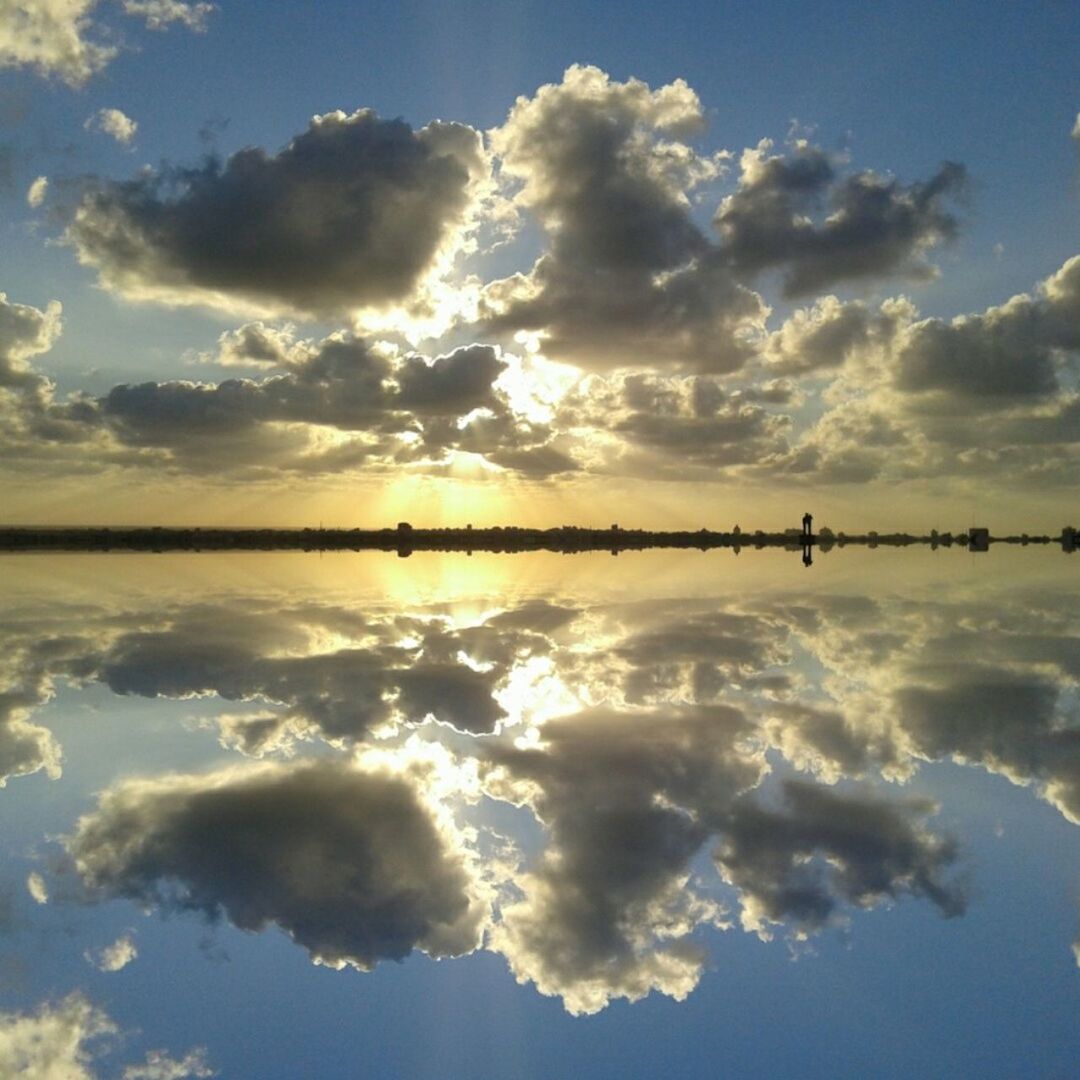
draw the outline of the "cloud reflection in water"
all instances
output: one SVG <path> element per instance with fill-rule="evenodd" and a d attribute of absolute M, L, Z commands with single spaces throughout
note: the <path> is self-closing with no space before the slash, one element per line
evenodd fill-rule
<path fill-rule="evenodd" d="M 4 625 L 5 697 L 4 745 L 38 750 L 4 757 L 10 777 L 40 768 L 58 776 L 57 740 L 29 716 L 64 682 L 149 699 L 199 699 L 200 725 L 214 729 L 226 760 L 206 770 L 116 778 L 69 830 L 63 845 L 82 886 L 96 901 L 122 897 L 162 911 L 192 910 L 250 931 L 278 925 L 318 963 L 362 969 L 420 950 L 438 959 L 486 948 L 504 955 L 515 977 L 584 1014 L 655 990 L 681 1000 L 697 986 L 709 954 L 723 948 L 706 928 L 742 929 L 797 944 L 830 927 L 846 926 L 856 912 L 906 898 L 927 900 L 946 916 L 962 915 L 969 903 L 964 839 L 937 822 L 935 802 L 902 786 L 927 762 L 949 761 L 995 772 L 1031 789 L 1073 823 L 1080 819 L 1080 725 L 1076 708 L 1080 636 L 1069 608 L 1045 594 L 1017 596 L 1009 605 L 805 595 L 591 604 L 531 599 L 463 618 L 446 605 L 357 609 L 327 603 L 251 601 L 124 611 L 36 612 Z M 498 803 L 534 822 L 520 836 L 499 834 L 490 823 Z"/>

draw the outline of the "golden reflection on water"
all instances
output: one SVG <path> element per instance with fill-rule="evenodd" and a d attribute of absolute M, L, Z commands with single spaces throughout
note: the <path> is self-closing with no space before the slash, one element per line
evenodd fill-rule
<path fill-rule="evenodd" d="M 974 555 L 962 550 L 850 548 L 816 553 L 813 567 L 803 567 L 798 551 L 744 549 L 738 556 L 727 550 L 622 552 L 617 558 L 599 551 L 568 555 L 544 552 L 506 554 L 417 552 L 404 559 L 385 552 L 245 552 L 151 555 L 126 553 L 0 556 L 0 597 L 182 596 L 211 592 L 222 596 L 317 591 L 326 595 L 402 604 L 473 602 L 541 595 L 572 597 L 583 602 L 663 596 L 723 596 L 746 592 L 841 592 L 851 594 L 881 595 L 992 594 L 1001 590 L 1043 586 L 1064 592 L 1080 589 L 1080 554 L 1066 555 L 1054 548 L 1000 548 Z"/>

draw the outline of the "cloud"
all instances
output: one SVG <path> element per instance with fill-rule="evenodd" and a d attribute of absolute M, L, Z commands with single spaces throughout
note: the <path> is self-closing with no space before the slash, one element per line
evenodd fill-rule
<path fill-rule="evenodd" d="M 199 358 L 206 362 L 214 362 L 224 366 L 247 367 L 267 369 L 275 367 L 286 368 L 300 367 L 312 358 L 315 349 L 312 342 L 296 339 L 295 325 L 291 324 L 275 327 L 260 321 L 253 321 L 233 330 L 225 331 L 219 336 L 217 354 L 205 354 Z"/>
<path fill-rule="evenodd" d="M 546 355 L 594 370 L 660 363 L 693 370 L 722 371 L 737 369 L 749 353 L 747 338 L 759 329 L 766 311 L 759 297 L 735 282 L 691 217 L 690 190 L 720 174 L 718 159 L 701 157 L 679 139 L 699 131 L 704 116 L 697 95 L 681 79 L 654 91 L 635 78 L 619 84 L 597 68 L 575 65 L 567 70 L 561 84 L 542 86 L 532 98 L 518 98 L 505 124 L 490 133 L 503 176 L 521 183 L 515 202 L 537 215 L 552 244 L 528 272 L 494 282 L 485 287 L 482 315 L 489 328 L 538 331 Z"/>
<path fill-rule="evenodd" d="M 312 761 L 289 766 L 266 765 L 227 769 L 211 774 L 124 781 L 104 792 L 95 811 L 81 818 L 66 843 L 78 871 L 90 890 L 107 897 L 122 897 L 170 910 L 196 910 L 211 918 L 224 917 L 241 929 L 257 932 L 274 923 L 309 952 L 315 962 L 338 968 L 348 965 L 367 971 L 382 959 L 401 960 L 416 948 L 438 958 L 471 952 L 478 946 L 487 912 L 464 851 L 405 779 L 332 761 Z"/>
<path fill-rule="evenodd" d="M 197 1048 L 190 1051 L 181 1059 L 175 1059 L 162 1050 L 152 1050 L 148 1052 L 143 1063 L 126 1067 L 121 1080 L 188 1080 L 188 1078 L 209 1078 L 218 1074 L 209 1066 L 205 1049 Z"/>
<path fill-rule="evenodd" d="M 384 308 L 413 300 L 427 277 L 460 248 L 489 167 L 479 134 L 463 124 L 436 122 L 416 131 L 401 120 L 381 120 L 369 109 L 348 114 L 338 111 L 315 117 L 308 128 L 274 156 L 258 148 L 243 149 L 223 162 L 211 155 L 198 167 L 166 166 L 123 182 L 97 179 L 84 193 L 65 234 L 83 264 L 96 268 L 103 286 L 131 298 L 175 304 L 200 304 L 220 308 L 324 316 L 347 314 L 362 308 Z"/>
<path fill-rule="evenodd" d="M 934 277 L 937 271 L 924 259 L 925 251 L 958 234 L 958 220 L 941 205 L 945 199 L 963 193 L 966 177 L 964 167 L 946 162 L 931 179 L 905 186 L 894 179 L 866 170 L 840 179 L 833 162 L 822 150 L 798 139 L 787 156 L 770 155 L 771 141 L 765 140 L 742 153 L 739 188 L 723 200 L 715 219 L 726 254 L 740 274 L 753 274 L 774 266 L 783 270 L 785 296 L 802 296 L 842 282 L 899 274 L 921 281 Z M 827 216 L 815 223 L 812 213 L 827 208 Z"/>
<path fill-rule="evenodd" d="M 787 451 L 790 420 L 774 408 L 790 403 L 796 394 L 791 383 L 777 380 L 728 388 L 717 378 L 706 376 L 663 376 L 638 373 L 588 377 L 566 394 L 558 404 L 553 423 L 554 430 L 574 430 L 583 445 L 581 453 L 593 471 L 679 481 L 714 479 L 718 470 L 765 460 Z"/>
<path fill-rule="evenodd" d="M 32 371 L 27 361 L 32 357 L 48 351 L 60 335 L 62 327 L 61 315 L 62 309 L 58 301 L 51 301 L 44 311 L 31 306 L 9 302 L 6 294 L 0 291 L 0 391 L 36 384 L 42 378 Z"/>
<path fill-rule="evenodd" d="M 87 118 L 83 125 L 85 130 L 92 131 L 99 131 L 110 136 L 123 146 L 130 146 L 138 129 L 138 123 L 116 108 L 102 108 Z"/>
<path fill-rule="evenodd" d="M 280 741 L 317 733 L 330 740 L 358 740 L 395 718 L 418 725 L 428 717 L 476 735 L 493 731 L 506 713 L 495 698 L 511 656 L 501 664 L 489 661 L 480 671 L 462 659 L 474 646 L 467 637 L 421 622 L 372 620 L 363 627 L 364 647 L 347 642 L 332 650 L 304 652 L 305 629 L 320 637 L 318 612 L 269 620 L 265 615 L 211 608 L 195 608 L 181 613 L 167 630 L 145 630 L 121 635 L 95 663 L 97 677 L 117 693 L 181 698 L 213 692 L 229 700 L 261 701 L 285 706 L 285 713 L 230 718 L 227 726 L 230 742 L 261 754 Z"/>
<path fill-rule="evenodd" d="M 907 394 L 932 395 L 929 408 L 953 398 L 989 411 L 1027 400 L 1050 399 L 1058 390 L 1062 351 L 1075 354 L 1080 347 L 1080 256 L 1075 256 L 1039 286 L 1038 296 L 1021 295 L 979 314 L 955 318 L 950 322 L 931 318 L 914 324 L 902 334 L 896 348 L 896 388 Z"/>
<path fill-rule="evenodd" d="M 762 350 L 762 358 L 768 370 L 785 375 L 815 375 L 840 368 L 865 356 L 872 356 L 890 347 L 901 326 L 914 321 L 918 314 L 910 303 L 902 299 L 887 300 L 875 312 L 860 301 L 841 302 L 837 297 L 829 295 L 817 299 L 810 308 L 796 310 L 776 331 L 770 334 Z"/>
<path fill-rule="evenodd" d="M 21 396 L 10 400 L 10 457 L 47 459 L 50 451 L 61 457 L 64 445 L 96 443 L 95 452 L 113 464 L 182 470 L 219 476 L 231 473 L 267 477 L 287 472 L 326 473 L 406 467 L 439 471 L 456 451 L 480 454 L 504 469 L 539 476 L 577 468 L 576 463 L 553 444 L 552 429 L 515 414 L 500 381 L 511 361 L 496 347 L 476 343 L 433 358 L 336 332 L 320 342 L 296 339 L 291 327 L 273 328 L 257 321 L 221 335 L 216 360 L 226 365 L 260 367 L 265 376 L 210 383 L 185 380 L 117 385 L 98 400 L 79 394 L 56 401 L 52 384 L 25 364 L 24 357 L 50 342 L 31 343 L 30 330 L 40 311 L 8 305 L 13 328 L 8 380 L 19 385 Z M 81 445 L 76 458 L 86 463 L 88 446 Z M 59 305 L 48 313 L 58 327 Z"/>
<path fill-rule="evenodd" d="M 42 1004 L 34 1014 L 0 1012 L 0 1073 L 9 1076 L 29 1076 L 60 1080 L 95 1080 L 91 1069 L 95 1051 L 88 1045 L 117 1034 L 119 1030 L 106 1013 L 91 1004 L 87 998 L 76 991 L 55 1004 Z"/>
<path fill-rule="evenodd" d="M 909 776 L 921 762 L 946 760 L 990 770 L 1019 785 L 1030 786 L 1069 821 L 1080 824 L 1080 734 L 1071 705 L 1080 676 L 1080 635 L 1072 620 L 1046 599 L 1019 595 L 987 605 L 921 602 L 899 606 L 871 601 L 845 608 L 819 602 L 820 621 L 802 641 L 826 667 L 832 707 L 772 706 L 766 725 L 770 740 L 796 766 L 832 782 L 844 776 L 867 776 L 876 770 L 889 777 Z"/>
<path fill-rule="evenodd" d="M 35 209 L 41 206 L 46 198 L 48 187 L 48 178 L 45 176 L 38 176 L 31 184 L 27 190 L 26 199 L 28 206 Z"/>
<path fill-rule="evenodd" d="M 152 30 L 163 30 L 173 23 L 178 23 L 195 32 L 203 32 L 206 28 L 206 21 L 210 13 L 215 10 L 215 5 L 207 2 L 197 2 L 191 3 L 180 0 L 123 0 L 123 9 L 126 14 L 144 19 L 148 28 Z"/>
<path fill-rule="evenodd" d="M 48 891 L 46 883 L 40 874 L 36 872 L 32 872 L 28 877 L 26 883 L 28 891 L 31 897 L 37 904 L 42 905 L 48 903 Z"/>
<path fill-rule="evenodd" d="M 977 313 L 946 319 L 921 319 L 909 301 L 887 301 L 876 311 L 829 297 L 792 316 L 767 342 L 762 358 L 769 370 L 816 375 L 835 368 L 835 380 L 821 395 L 828 409 L 785 453 L 763 463 L 763 472 L 824 483 L 948 476 L 1049 485 L 1064 483 L 1076 462 L 1080 431 L 1080 403 L 1075 384 L 1080 365 L 1080 258 L 1072 257 L 1032 291 Z"/>
<path fill-rule="evenodd" d="M 771 155 L 769 139 L 742 153 L 739 187 L 722 201 L 714 220 L 718 236 L 707 237 L 694 221 L 691 193 L 722 175 L 725 153 L 705 157 L 680 140 L 700 131 L 705 116 L 696 94 L 680 79 L 655 91 L 636 79 L 616 83 L 600 69 L 575 65 L 567 70 L 561 84 L 541 87 L 532 98 L 519 98 L 505 124 L 490 133 L 503 178 L 520 183 L 514 202 L 537 216 L 551 244 L 530 269 L 485 286 L 480 314 L 488 328 L 535 332 L 546 355 L 594 370 L 648 365 L 702 372 L 729 372 L 740 368 L 755 354 L 769 310 L 747 282 L 766 268 L 782 271 L 787 296 L 806 295 L 832 285 L 898 274 L 922 281 L 937 274 L 924 253 L 957 234 L 958 222 L 943 203 L 964 193 L 964 167 L 948 162 L 929 180 L 907 185 L 869 170 L 841 176 L 837 161 L 800 139 L 786 155 Z"/>
<path fill-rule="evenodd" d="M 6 0 L 0 7 L 0 69 L 28 67 L 45 77 L 55 76 L 72 87 L 80 87 L 109 64 L 121 52 L 122 38 L 94 19 L 99 7 L 99 0 Z M 204 31 L 206 18 L 215 5 L 207 3 L 185 3 L 178 0 L 123 0 L 124 13 L 144 20 L 150 29 L 164 29 L 175 21 L 194 31 Z"/>
<path fill-rule="evenodd" d="M 528 803 L 550 832 L 549 844 L 535 867 L 516 879 L 521 898 L 502 907 L 502 919 L 492 930 L 491 947 L 505 954 L 519 982 L 533 981 L 541 993 L 560 996 L 571 1014 L 595 1013 L 619 996 L 634 1001 L 655 990 L 681 1001 L 696 986 L 704 964 L 704 953 L 687 939 L 697 925 L 720 922 L 721 909 L 691 882 L 690 861 L 709 835 L 709 825 L 736 793 L 759 782 L 764 760 L 740 745 L 748 731 L 744 716 L 728 706 L 628 713 L 599 709 L 550 721 L 542 727 L 542 744 L 534 748 L 490 747 L 486 790 L 494 797 Z"/>
<path fill-rule="evenodd" d="M 18 3 L 7 2 L 0 11 L 0 67 L 31 67 L 41 75 L 57 77 L 72 86 L 80 86 L 109 63 L 118 52 L 117 46 L 95 38 L 98 29 L 92 25 L 91 14 L 98 0 L 22 0 Z"/>
<path fill-rule="evenodd" d="M 37 1080 L 95 1080 L 106 1075 L 116 1075 L 113 1070 L 102 1071 L 101 1062 L 113 1053 L 120 1031 L 109 1015 L 80 992 L 73 992 L 55 1003 L 45 1002 L 33 1012 L 0 1012 L 0 1073 L 9 1077 L 19 1076 Z M 150 1050 L 144 1063 L 127 1067 L 123 1073 L 124 1080 L 204 1080 L 217 1074 L 208 1066 L 205 1049 L 190 1050 L 182 1059 L 175 1059 L 163 1050 Z"/>
<path fill-rule="evenodd" d="M 947 916 L 962 914 L 967 904 L 962 891 L 943 877 L 958 857 L 956 842 L 928 833 L 921 822 L 937 808 L 926 800 L 885 801 L 872 796 L 840 795 L 804 781 L 790 780 L 783 784 L 784 805 L 777 811 L 745 798 L 736 804 L 716 857 L 724 878 L 740 890 L 743 927 L 768 938 L 770 923 L 791 924 L 800 935 L 818 930 L 830 922 L 840 901 L 865 908 L 906 893 L 929 898 Z"/>
<path fill-rule="evenodd" d="M 929 658 L 904 668 L 892 693 L 891 710 L 900 735 L 913 753 L 933 759 L 951 758 L 978 763 L 1021 784 L 1037 783 L 1044 798 L 1075 824 L 1080 824 L 1080 731 L 1063 717 L 1063 680 L 1029 667 L 1013 670 L 990 664 L 973 663 L 959 658 L 933 661 Z M 1018 659 L 1007 641 L 998 642 L 1004 663 Z"/>
<path fill-rule="evenodd" d="M 44 693 L 36 693 L 19 690 L 0 690 L 0 788 L 4 787 L 9 779 L 42 771 L 54 780 L 61 775 L 61 749 L 50 731 L 29 721 L 28 717 L 32 709 L 44 702 Z"/>
<path fill-rule="evenodd" d="M 85 959 L 100 971 L 109 973 L 118 972 L 136 959 L 139 954 L 133 938 L 130 934 L 124 934 L 110 945 L 95 951 L 87 950 L 84 954 Z"/>

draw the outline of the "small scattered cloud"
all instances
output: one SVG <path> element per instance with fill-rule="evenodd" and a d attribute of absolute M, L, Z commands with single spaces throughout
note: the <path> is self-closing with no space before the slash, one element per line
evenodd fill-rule
<path fill-rule="evenodd" d="M 6 1077 L 26 1077 L 35 1080 L 96 1080 L 117 1075 L 116 1066 L 106 1065 L 106 1059 L 112 1059 L 123 1037 L 117 1024 L 103 1009 L 95 1005 L 82 992 L 74 992 L 55 1002 L 45 1002 L 31 1012 L 0 1012 L 0 1073 Z M 208 1066 L 206 1051 L 197 1047 L 177 1060 L 162 1050 L 151 1050 L 143 1063 L 128 1066 L 122 1074 L 124 1080 L 204 1080 L 217 1074 Z"/>
<path fill-rule="evenodd" d="M 7 1076 L 47 1077 L 68 1080 L 95 1080 L 94 1059 L 104 1040 L 118 1034 L 118 1028 L 108 1015 L 77 991 L 54 1004 L 45 1003 L 32 1013 L 0 1012 L 0 1074 Z"/>
<path fill-rule="evenodd" d="M 46 904 L 49 898 L 48 893 L 48 889 L 43 877 L 37 872 L 32 872 L 28 877 L 26 883 L 28 892 L 32 898 L 37 904 L 42 905 Z"/>
<path fill-rule="evenodd" d="M 46 77 L 55 77 L 73 87 L 79 88 L 113 61 L 125 45 L 122 36 L 97 19 L 100 0 L 8 0 L 0 6 L 0 68 L 29 68 Z M 123 0 L 123 13 L 142 19 L 151 30 L 163 30 L 175 22 L 197 32 L 205 30 L 207 17 L 215 8 L 210 2 L 186 3 L 179 0 Z"/>
<path fill-rule="evenodd" d="M 172 23 L 177 23 L 194 32 L 205 32 L 208 16 L 215 10 L 216 5 L 208 2 L 182 2 L 182 0 L 123 0 L 123 9 L 126 14 L 143 19 L 150 30 L 166 30 Z"/>
<path fill-rule="evenodd" d="M 83 126 L 85 130 L 101 132 L 110 136 L 123 146 L 129 147 L 135 137 L 139 124 L 117 108 L 102 108 L 87 118 Z"/>
<path fill-rule="evenodd" d="M 84 954 L 85 960 L 100 971 L 109 973 L 118 972 L 127 966 L 137 958 L 138 952 L 133 936 L 128 933 L 123 935 L 110 945 L 97 950 L 87 950 Z"/>
<path fill-rule="evenodd" d="M 28 205 L 32 208 L 39 208 L 43 203 L 47 194 L 49 182 L 47 176 L 38 176 L 31 184 L 27 190 L 26 199 Z"/>

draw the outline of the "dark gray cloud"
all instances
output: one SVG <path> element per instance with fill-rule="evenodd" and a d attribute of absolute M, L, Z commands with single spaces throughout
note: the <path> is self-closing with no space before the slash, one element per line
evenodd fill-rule
<path fill-rule="evenodd" d="M 687 191 L 718 173 L 715 160 L 702 158 L 676 139 L 701 127 L 703 117 L 698 97 L 680 80 L 654 91 L 636 79 L 618 84 L 596 68 L 573 66 L 560 84 L 543 86 L 532 99 L 520 98 L 503 126 L 492 132 L 492 147 L 500 157 L 503 174 L 523 183 L 517 201 L 538 216 L 552 243 L 529 272 L 492 283 L 485 290 L 485 321 L 491 328 L 540 331 L 546 354 L 592 370 L 661 363 L 694 370 L 730 370 L 739 367 L 751 350 L 741 336 L 757 327 L 766 313 L 760 297 L 737 284 L 692 219 Z"/>
<path fill-rule="evenodd" d="M 313 646 L 308 635 L 322 633 L 321 613 L 271 615 L 267 613 L 196 607 L 179 612 L 167 627 L 121 634 L 95 662 L 95 676 L 117 693 L 178 698 L 214 693 L 227 700 L 279 705 L 282 711 L 228 722 L 231 742 L 253 753 L 275 747 L 286 732 L 335 740 L 359 740 L 394 718 L 419 725 L 427 716 L 474 734 L 493 732 L 505 713 L 493 695 L 506 674 L 505 665 L 477 671 L 458 657 L 469 643 L 441 627 L 404 619 L 393 622 L 372 620 L 364 628 L 365 645 L 343 645 L 327 651 Z"/>
<path fill-rule="evenodd" d="M 457 244 L 488 166 L 478 133 L 464 125 L 436 122 L 416 132 L 401 120 L 381 120 L 369 109 L 347 115 L 339 111 L 318 117 L 275 156 L 255 147 L 240 151 L 223 162 L 211 155 L 199 167 L 164 166 L 123 182 L 93 180 L 83 195 L 66 233 L 81 262 L 95 268 L 105 286 L 129 296 L 224 307 L 235 305 L 327 315 L 409 301 L 439 256 Z"/>
<path fill-rule="evenodd" d="M 192 910 L 252 932 L 277 924 L 321 964 L 369 969 L 382 959 L 401 960 L 416 948 L 436 957 L 465 954 L 478 947 L 486 914 L 465 856 L 407 781 L 391 775 L 359 770 L 340 762 L 306 762 L 288 766 L 255 766 L 204 775 L 125 781 L 104 792 L 96 809 L 82 818 L 65 844 L 88 889 L 103 897 L 121 897 L 169 910 Z"/>
<path fill-rule="evenodd" d="M 1080 824 L 1080 729 L 1068 717 L 1067 688 L 1076 685 L 1076 673 L 1064 679 L 1049 666 L 1061 646 L 1026 642 L 1035 649 L 1024 649 L 1022 638 L 1014 649 L 1006 638 L 995 642 L 1003 664 L 1025 659 L 1028 665 L 1016 669 L 955 659 L 934 661 L 927 659 L 904 669 L 891 700 L 897 726 L 913 752 L 931 759 L 952 758 L 981 764 L 1020 783 L 1037 783 L 1044 797 L 1072 821 Z M 1072 662 L 1076 659 L 1076 642 L 1073 638 Z M 969 640 L 965 651 L 973 651 Z"/>
<path fill-rule="evenodd" d="M 955 841 L 929 833 L 922 822 L 937 809 L 926 800 L 885 801 L 870 795 L 840 794 L 804 781 L 790 780 L 783 784 L 783 805 L 775 810 L 746 797 L 735 804 L 716 857 L 722 875 L 741 892 L 744 927 L 769 935 L 768 923 L 786 923 L 800 932 L 812 932 L 829 924 L 841 902 L 864 908 L 906 894 L 927 897 L 947 916 L 962 914 L 966 905 L 963 891 L 945 877 L 959 855 Z"/>
<path fill-rule="evenodd" d="M 394 399 L 395 406 L 420 415 L 463 415 L 477 408 L 499 409 L 500 403 L 491 386 L 507 367 L 499 357 L 498 351 L 490 346 L 474 345 L 431 360 L 413 354 L 405 358 L 394 373 L 398 389 Z"/>
<path fill-rule="evenodd" d="M 691 700 L 701 703 L 715 700 L 724 689 L 738 688 L 770 668 L 786 665 L 790 660 L 784 633 L 778 634 L 774 622 L 756 615 L 711 611 L 678 614 L 661 610 L 653 612 L 646 625 L 632 629 L 611 651 L 630 666 L 624 683 L 627 700 L 634 703 L 656 702 L 674 691 L 692 694 Z"/>
<path fill-rule="evenodd" d="M 721 911 L 689 883 L 691 860 L 708 836 L 709 823 L 738 792 L 758 782 L 764 762 L 740 744 L 749 731 L 743 715 L 726 705 L 655 712 L 619 712 L 599 709 L 544 724 L 542 746 L 532 749 L 491 746 L 488 790 L 497 797 L 527 800 L 550 831 L 550 843 L 535 868 L 517 881 L 523 898 L 506 906 L 492 936 L 492 946 L 506 955 L 519 981 L 533 981 L 542 993 L 561 996 L 571 1013 L 595 1013 L 616 996 L 635 1000 L 654 990 L 682 999 L 696 986 L 704 957 L 686 938 L 697 924 L 717 921 Z"/>
<path fill-rule="evenodd" d="M 895 386 L 908 395 L 934 395 L 926 406 L 929 410 L 955 400 L 957 411 L 967 411 L 973 404 L 985 411 L 1052 398 L 1058 390 L 1063 354 L 1072 353 L 1073 364 L 1080 346 L 1080 256 L 1075 256 L 1041 284 L 1036 296 L 1019 295 L 1000 307 L 989 308 L 986 312 L 946 321 L 931 318 L 913 325 L 897 346 Z"/>
<path fill-rule="evenodd" d="M 799 141 L 787 156 L 768 156 L 769 142 L 744 153 L 738 191 L 725 198 L 715 218 L 724 250 L 739 274 L 753 274 L 775 266 L 783 271 L 786 296 L 805 296 L 837 283 L 900 274 L 917 279 L 931 278 L 936 272 L 923 256 L 927 249 L 956 235 L 959 222 L 942 204 L 964 191 L 966 172 L 959 164 L 947 163 L 929 180 L 902 186 L 896 179 L 865 171 L 840 178 L 831 159 L 821 149 Z"/>
<path fill-rule="evenodd" d="M 228 363 L 246 362 L 286 369 L 260 379 L 229 379 L 216 383 L 181 381 L 118 385 L 96 402 L 80 401 L 75 415 L 70 407 L 51 406 L 48 417 L 80 421 L 85 431 L 102 430 L 124 447 L 163 452 L 167 457 L 149 459 L 196 471 L 226 472 L 239 469 L 288 470 L 332 472 L 362 467 L 383 469 L 411 462 L 438 463 L 455 449 L 482 454 L 505 467 L 541 476 L 577 467 L 571 459 L 546 446 L 553 434 L 546 426 L 530 424 L 513 413 L 503 392 L 494 385 L 508 365 L 494 346 L 469 345 L 433 359 L 414 354 L 398 357 L 356 338 L 335 334 L 318 344 L 295 341 L 260 324 L 248 324 L 221 344 Z M 348 438 L 325 440 L 319 429 L 332 429 Z"/>

